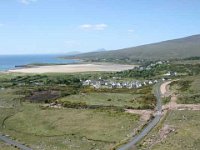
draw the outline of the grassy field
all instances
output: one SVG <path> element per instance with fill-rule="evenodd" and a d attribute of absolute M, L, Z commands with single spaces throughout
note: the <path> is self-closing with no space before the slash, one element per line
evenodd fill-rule
<path fill-rule="evenodd" d="M 157 150 L 163 149 L 161 150 L 198 150 L 200 146 L 199 123 L 200 118 L 200 114 L 199 111 L 183 110 L 184 111 L 179 110 L 175 110 L 173 111 L 169 111 L 167 114 L 161 121 L 157 126 L 157 127 L 152 130 L 150 134 L 137 145 L 138 149 L 144 150 L 148 149 Z M 171 84 L 170 90 L 172 90 L 178 95 L 178 99 L 177 102 L 181 104 L 199 104 L 200 102 L 199 90 L 200 80 L 200 76 L 190 76 L 183 78 Z"/>
<path fill-rule="evenodd" d="M 155 103 L 156 101 L 154 96 L 152 93 L 152 87 L 150 86 L 145 86 L 145 87 L 137 89 L 131 89 L 123 88 L 119 89 L 115 88 L 111 89 L 104 88 L 106 89 L 95 89 L 90 87 L 86 87 L 82 88 L 78 94 L 68 96 L 58 99 L 58 103 L 63 103 L 64 105 L 70 103 L 75 105 L 76 104 L 83 104 L 89 106 L 109 106 L 116 107 L 124 109 L 124 108 L 141 109 L 152 109 L 155 107 Z"/>
<path fill-rule="evenodd" d="M 16 91 L 12 89 L 0 89 L 0 130 L 3 126 L 4 121 L 7 117 L 11 116 L 20 110 L 21 105 L 20 100 L 22 96 L 23 95 L 18 95 L 15 93 Z"/>
<path fill-rule="evenodd" d="M 24 95 L 20 95 L 16 93 L 16 90 L 12 89 L 0 89 L 0 96 L 1 94 L 0 101 L 0 107 L 7 107 L 5 108 L 11 107 L 15 107 L 19 105 L 20 105 L 20 100 L 23 96 Z"/>
<path fill-rule="evenodd" d="M 70 149 L 75 150 L 79 149 L 83 150 L 94 149 L 109 149 L 117 143 L 124 139 L 126 139 L 133 130 L 135 128 L 139 125 L 139 118 L 138 116 L 120 112 L 110 111 L 91 110 L 69 109 L 47 109 L 43 110 L 36 104 L 31 104 L 25 103 L 23 106 L 23 111 L 19 112 L 5 121 L 5 127 L 2 131 L 10 135 L 17 140 L 22 141 L 29 145 L 34 149 Z"/>
<path fill-rule="evenodd" d="M 132 135 L 141 123 L 138 115 L 128 114 L 123 111 L 125 107 L 140 108 L 154 108 L 155 102 L 155 97 L 152 96 L 152 87 L 146 87 L 138 89 L 101 89 L 97 90 L 92 88 L 82 87 L 78 79 L 88 77 L 83 74 L 80 77 L 76 76 L 60 74 L 33 75 L 13 74 L 0 74 L 0 132 L 8 135 L 21 143 L 31 147 L 31 148 L 41 150 L 41 149 L 76 150 L 98 150 L 110 149 L 117 144 L 123 142 L 132 136 Z M 95 105 L 100 106 L 97 108 L 90 108 L 84 109 L 80 107 L 76 109 L 68 108 L 61 108 L 61 109 L 41 107 L 46 103 L 56 102 L 69 102 L 76 103 L 83 102 L 90 106 Z M 9 149 L 9 146 L 0 143 L 1 147 Z M 108 107 L 100 109 L 105 106 L 113 106 L 118 109 L 115 109 Z M 58 95 L 53 96 L 58 93 Z"/>
<path fill-rule="evenodd" d="M 87 104 L 88 105 L 94 105 L 111 106 L 120 106 L 118 107 L 130 106 L 135 108 L 142 107 L 143 105 L 139 100 L 141 95 L 132 94 L 124 93 L 85 93 L 83 94 L 73 95 L 60 99 L 61 102 L 69 101 L 72 102 L 83 102 Z"/>
<path fill-rule="evenodd" d="M 191 111 L 187 110 L 182 111 L 178 110 L 177 111 L 173 111 L 169 113 L 165 121 L 164 121 L 156 127 L 158 128 L 153 129 L 151 133 L 139 144 L 138 145 L 138 149 L 142 149 L 141 150 L 149 148 L 153 150 L 198 150 L 200 146 L 199 122 L 200 118 L 200 113 L 197 111 Z M 168 126 L 172 129 L 170 130 L 168 129 L 170 132 L 165 131 L 165 134 L 162 133 L 161 130 L 164 126 Z"/>
<path fill-rule="evenodd" d="M 200 85 L 200 76 L 193 76 L 191 77 L 187 77 L 175 82 L 176 83 L 172 84 L 171 90 L 173 90 L 177 93 L 178 93 L 179 96 L 178 97 L 177 103 L 188 104 L 199 104 L 200 102 L 200 95 L 199 91 Z"/>

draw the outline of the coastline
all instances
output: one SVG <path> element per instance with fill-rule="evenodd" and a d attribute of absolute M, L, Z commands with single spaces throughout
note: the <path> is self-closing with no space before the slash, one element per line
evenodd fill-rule
<path fill-rule="evenodd" d="M 129 65 L 117 64 L 113 64 L 105 63 L 107 64 L 101 63 L 97 63 L 99 64 L 93 63 L 88 63 L 90 64 L 82 63 L 75 64 L 77 63 L 73 64 L 57 65 L 55 65 L 40 66 L 36 66 L 21 68 L 17 68 L 9 70 L 6 72 L 19 73 L 70 73 L 87 72 L 114 72 L 126 70 L 132 69 L 138 65 Z"/>
<path fill-rule="evenodd" d="M 0 55 L 0 71 L 5 71 L 18 69 L 25 68 L 33 67 L 38 66 L 43 66 L 56 65 L 71 64 L 75 64 L 83 62 L 81 60 L 69 59 L 60 59 L 57 57 L 61 55 L 57 54 L 45 54 L 37 55 L 31 54 L 29 55 Z"/>

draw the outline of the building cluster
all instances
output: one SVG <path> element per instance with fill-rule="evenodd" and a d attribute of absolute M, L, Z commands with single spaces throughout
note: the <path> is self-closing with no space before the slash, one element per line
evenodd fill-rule
<path fill-rule="evenodd" d="M 168 61 L 158 61 L 154 63 L 150 63 L 149 65 L 144 66 L 140 66 L 133 68 L 136 70 L 142 71 L 146 70 L 150 70 L 157 65 L 167 64 L 170 62 Z M 177 72 L 169 71 L 165 74 L 163 75 L 165 76 L 169 76 L 167 77 L 172 76 L 170 77 L 174 76 L 177 76 Z"/>
<path fill-rule="evenodd" d="M 83 86 L 91 86 L 98 89 L 101 88 L 111 88 L 109 89 L 116 88 L 129 88 L 127 89 L 139 88 L 143 86 L 152 85 L 158 82 L 158 80 L 149 80 L 141 81 L 137 80 L 129 81 L 118 81 L 106 80 L 100 79 L 98 80 L 88 80 L 82 81 Z"/>
<path fill-rule="evenodd" d="M 177 76 L 177 72 L 174 72 L 170 71 L 165 74 L 163 75 L 166 76 Z"/>
<path fill-rule="evenodd" d="M 140 66 L 133 68 L 136 70 L 142 71 L 145 70 L 150 70 L 157 65 L 160 65 L 169 63 L 169 61 L 156 61 L 158 62 L 151 63 L 148 65 Z"/>
<path fill-rule="evenodd" d="M 113 77 L 113 81 L 112 79 L 108 80 L 104 80 L 100 78 L 97 80 L 89 80 L 82 81 L 83 86 L 91 86 L 98 89 L 99 88 L 111 88 L 109 89 L 116 88 L 129 88 L 127 89 L 140 88 L 144 86 L 151 85 L 152 85 L 158 82 L 158 80 L 146 80 L 142 81 L 138 80 L 126 81 L 117 81 L 115 80 L 119 80 L 122 78 Z M 133 68 L 136 70 L 142 71 L 145 70 L 150 70 L 157 65 L 167 64 L 170 62 L 166 61 L 156 61 L 158 62 L 151 63 L 148 65 L 144 66 L 140 66 Z M 170 77 L 176 76 L 178 74 L 175 72 L 170 71 L 165 74 L 164 74 L 162 79 L 158 79 L 164 81 L 166 79 L 170 80 Z"/>

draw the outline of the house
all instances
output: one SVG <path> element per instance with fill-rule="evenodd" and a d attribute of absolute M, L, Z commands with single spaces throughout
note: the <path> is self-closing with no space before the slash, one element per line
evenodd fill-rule
<path fill-rule="evenodd" d="M 159 80 L 154 80 L 154 83 L 157 83 L 158 81 Z"/>
<path fill-rule="evenodd" d="M 97 84 L 93 85 L 94 88 L 99 89 L 101 87 L 100 84 Z"/>
<path fill-rule="evenodd" d="M 117 86 L 117 84 L 113 82 L 114 83 L 111 83 L 112 88 L 116 88 Z"/>
<path fill-rule="evenodd" d="M 142 84 L 140 83 L 136 83 L 136 88 L 138 88 L 142 87 Z"/>
<path fill-rule="evenodd" d="M 151 63 L 150 66 L 153 67 L 157 64 L 155 64 Z"/>
<path fill-rule="evenodd" d="M 100 85 L 105 85 L 106 81 L 102 80 L 98 81 Z"/>
<path fill-rule="evenodd" d="M 41 82 L 36 82 L 34 84 L 36 85 L 40 85 L 41 86 L 45 84 Z"/>
<path fill-rule="evenodd" d="M 156 61 L 156 64 L 160 64 L 160 65 L 164 63 L 162 61 L 158 61 L 157 63 Z"/>
<path fill-rule="evenodd" d="M 144 67 L 139 67 L 139 70 L 142 71 L 144 70 Z"/>
<path fill-rule="evenodd" d="M 153 82 L 151 80 L 148 82 L 150 86 L 151 84 L 152 86 Z"/>
<path fill-rule="evenodd" d="M 108 86 L 110 84 L 107 82 L 105 82 L 105 86 Z"/>
<path fill-rule="evenodd" d="M 91 81 L 92 80 L 87 80 L 83 82 L 83 86 L 87 86 L 90 85 Z"/>
<path fill-rule="evenodd" d="M 96 80 L 92 80 L 90 83 L 90 85 L 94 86 L 95 84 L 96 86 L 97 82 Z"/>
<path fill-rule="evenodd" d="M 151 70 L 151 67 L 149 66 L 145 69 L 147 70 Z"/>
<path fill-rule="evenodd" d="M 170 76 L 171 74 L 170 70 L 169 73 L 168 71 L 165 75 L 164 73 L 164 76 Z"/>
<path fill-rule="evenodd" d="M 176 76 L 177 74 L 177 72 L 174 72 L 170 71 L 165 74 L 163 75 L 166 76 Z"/>
<path fill-rule="evenodd" d="M 117 88 L 122 88 L 122 87 L 121 83 L 117 83 Z"/>
<path fill-rule="evenodd" d="M 177 76 L 177 72 L 171 72 L 171 76 Z"/>
<path fill-rule="evenodd" d="M 135 88 L 136 87 L 132 84 L 130 84 L 126 87 L 129 89 Z"/>

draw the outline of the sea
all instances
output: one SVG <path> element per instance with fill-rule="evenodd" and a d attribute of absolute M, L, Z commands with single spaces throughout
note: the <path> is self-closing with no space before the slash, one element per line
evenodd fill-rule
<path fill-rule="evenodd" d="M 12 69 L 16 69 L 16 67 L 23 66 L 31 64 L 72 64 L 80 62 L 78 60 L 66 59 L 61 59 L 60 57 L 64 56 L 62 55 L 0 55 L 0 71 L 6 71 Z"/>

